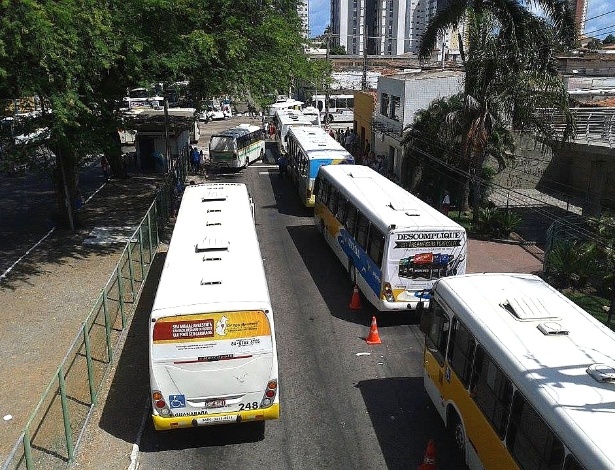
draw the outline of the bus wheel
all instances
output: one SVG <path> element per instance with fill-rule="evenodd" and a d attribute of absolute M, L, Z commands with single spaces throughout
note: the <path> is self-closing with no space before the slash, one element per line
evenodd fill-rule
<path fill-rule="evenodd" d="M 451 416 L 450 423 L 448 427 L 454 439 L 456 449 L 459 454 L 463 457 L 465 462 L 465 431 L 462 423 L 457 413 L 453 411 L 453 416 Z"/>

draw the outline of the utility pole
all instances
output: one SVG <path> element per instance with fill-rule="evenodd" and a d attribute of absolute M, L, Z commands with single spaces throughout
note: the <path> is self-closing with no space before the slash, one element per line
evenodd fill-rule
<path fill-rule="evenodd" d="M 368 55 L 368 33 L 365 14 L 364 13 L 366 8 L 362 8 L 363 12 L 362 18 L 363 24 L 363 59 L 362 82 L 362 91 L 366 91 L 368 87 L 367 84 Z"/>
<path fill-rule="evenodd" d="M 165 173 L 173 170 L 173 163 L 170 159 L 170 154 L 169 147 L 170 149 L 169 138 L 169 122 L 168 105 L 168 101 L 166 97 L 164 100 L 164 124 L 165 146 L 165 167 L 164 169 Z"/>
<path fill-rule="evenodd" d="M 325 125 L 329 125 L 329 85 L 327 80 L 324 85 L 325 99 L 325 117 L 324 121 Z M 330 26 L 327 31 L 326 48 L 326 60 L 328 65 L 330 58 L 330 50 L 331 30 Z"/>

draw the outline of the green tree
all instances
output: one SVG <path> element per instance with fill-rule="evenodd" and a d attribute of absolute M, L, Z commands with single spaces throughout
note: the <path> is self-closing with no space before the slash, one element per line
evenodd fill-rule
<path fill-rule="evenodd" d="M 609 296 L 609 308 L 607 318 L 607 325 L 610 325 L 615 311 L 615 217 L 610 215 L 602 215 L 602 216 L 589 219 L 589 223 L 599 237 L 599 241 L 595 245 L 596 249 L 599 255 L 595 257 L 599 261 L 600 265 L 597 271 L 602 273 L 602 279 Z"/>
<path fill-rule="evenodd" d="M 605 45 L 610 45 L 615 44 L 615 37 L 613 34 L 609 34 L 603 39 L 602 44 Z"/>
<path fill-rule="evenodd" d="M 595 51 L 601 49 L 603 44 L 599 39 L 593 38 L 588 42 L 587 47 L 590 51 Z"/>
<path fill-rule="evenodd" d="M 461 112 L 456 113 L 456 119 L 450 121 L 461 139 L 460 150 L 460 167 L 466 174 L 461 205 L 463 210 L 468 210 L 471 184 L 474 179 L 474 212 L 477 219 L 480 190 L 480 175 L 486 158 L 495 148 L 490 148 L 491 136 L 498 129 L 513 128 L 519 130 L 531 130 L 549 137 L 553 131 L 535 114 L 538 108 L 555 108 L 567 111 L 567 93 L 562 81 L 558 75 L 553 50 L 562 44 L 571 46 L 575 39 L 573 19 L 568 3 L 557 0 L 544 0 L 537 2 L 543 9 L 550 22 L 534 15 L 517 0 L 506 2 L 486 2 L 482 0 L 459 0 L 450 3 L 435 15 L 429 24 L 421 42 L 420 57 L 428 58 L 439 37 L 451 27 L 456 27 L 464 20 L 468 27 L 467 52 L 460 37 L 461 50 L 466 72 L 464 86 L 464 106 Z"/>
<path fill-rule="evenodd" d="M 78 169 L 85 156 L 105 152 L 111 163 L 119 161 L 121 149 L 116 129 L 123 119 L 117 108 L 126 88 L 158 82 L 168 83 L 189 79 L 192 95 L 198 100 L 218 94 L 249 95 L 262 102 L 273 89 L 287 89 L 298 73 L 308 73 L 295 0 L 135 0 L 100 2 L 92 0 L 32 0 L 28 2 L 0 2 L 0 99 L 38 97 L 44 111 L 33 119 L 20 120 L 14 134 L 28 134 L 37 129 L 47 129 L 39 141 L 49 149 L 49 173 L 55 182 L 61 225 L 74 228 L 77 215 Z M 15 148 L 7 158 L 23 158 L 21 149 Z M 3 144 L 3 149 L 13 147 L 14 141 L 10 136 Z"/>

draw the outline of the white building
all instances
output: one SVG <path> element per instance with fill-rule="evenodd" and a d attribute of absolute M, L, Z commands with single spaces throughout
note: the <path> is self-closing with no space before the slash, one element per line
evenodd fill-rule
<path fill-rule="evenodd" d="M 299 0 L 297 4 L 297 12 L 301 21 L 302 31 L 302 35 L 304 39 L 309 39 L 309 0 Z"/>
<path fill-rule="evenodd" d="M 421 38 L 430 19 L 436 14 L 439 0 L 331 0 L 331 21 L 333 37 L 333 44 L 345 47 L 347 54 L 362 54 L 365 46 L 365 37 L 367 34 L 367 53 L 374 55 L 399 55 L 418 52 Z"/>
<path fill-rule="evenodd" d="M 385 155 L 388 171 L 393 172 L 401 179 L 403 149 L 401 143 L 404 129 L 414 122 L 415 115 L 418 110 L 425 109 L 436 99 L 449 97 L 463 91 L 464 72 L 455 70 L 436 70 L 401 74 L 379 78 L 377 92 L 377 100 L 372 122 L 373 142 L 372 148 L 376 155 Z"/>

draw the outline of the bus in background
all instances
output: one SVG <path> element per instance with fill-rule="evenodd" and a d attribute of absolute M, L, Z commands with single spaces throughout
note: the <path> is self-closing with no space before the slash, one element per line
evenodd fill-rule
<path fill-rule="evenodd" d="M 217 134 L 211 135 L 209 145 L 209 164 L 212 169 L 231 169 L 238 170 L 246 167 L 259 159 L 262 159 L 265 153 L 265 143 L 262 129 L 258 126 L 247 124 L 240 124 L 240 125 Z"/>
<path fill-rule="evenodd" d="M 152 416 L 155 430 L 166 430 L 217 424 L 261 421 L 279 418 L 278 364 L 273 313 L 253 217 L 253 204 L 246 185 L 237 183 L 208 183 L 186 186 L 150 316 L 149 333 L 149 358 Z"/>
<path fill-rule="evenodd" d="M 312 102 L 321 114 L 321 122 L 326 123 L 339 122 L 347 122 L 352 123 L 354 120 L 354 95 L 350 94 L 328 94 L 328 115 L 326 114 L 327 108 L 326 103 L 327 103 L 325 95 L 312 95 Z"/>
<path fill-rule="evenodd" d="M 612 427 L 615 398 L 615 333 L 538 277 L 525 274 L 499 274 L 491 273 L 442 278 L 434 286 L 431 303 L 421 317 L 421 330 L 426 334 L 424 354 L 424 385 L 435 407 L 454 437 L 459 450 L 471 470 L 492 469 L 606 470 L 615 468 L 615 448 L 609 431 Z"/>
<path fill-rule="evenodd" d="M 339 143 L 320 127 L 313 126 L 297 127 L 291 127 L 287 135 L 287 146 L 288 172 L 304 206 L 309 207 L 314 207 L 315 199 L 313 190 L 315 179 L 321 166 L 326 165 L 354 164 L 354 157 Z"/>
<path fill-rule="evenodd" d="M 321 120 L 320 113 L 317 108 L 316 108 L 312 106 L 306 106 L 301 110 L 304 116 L 305 116 L 310 120 L 313 125 L 317 126 L 321 126 L 322 122 Z"/>
<path fill-rule="evenodd" d="M 369 167 L 360 165 L 348 166 L 321 166 L 315 185 L 316 202 L 314 212 L 315 223 L 334 252 L 349 273 L 351 280 L 363 293 L 369 302 L 380 311 L 400 311 L 422 309 L 429 301 L 429 291 L 436 280 L 442 277 L 466 273 L 467 236 L 464 228 L 388 179 Z"/>
<path fill-rule="evenodd" d="M 273 121 L 276 128 L 276 133 L 275 138 L 279 153 L 284 155 L 287 151 L 287 135 L 290 128 L 294 128 L 306 126 L 314 126 L 310 119 L 303 115 L 301 111 L 281 109 L 275 112 Z"/>
<path fill-rule="evenodd" d="M 300 111 L 304 103 L 300 101 L 284 96 L 278 96 L 276 102 L 272 104 L 267 107 L 267 116 L 273 117 L 277 110 L 284 110 L 282 109 Z"/>

